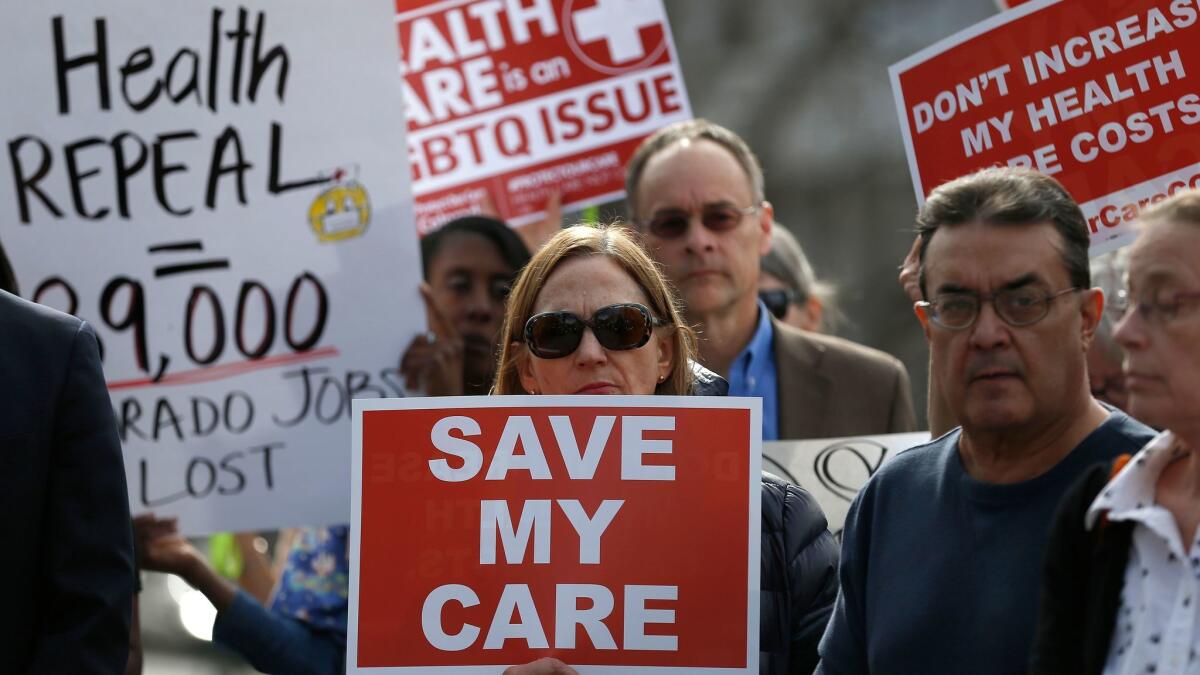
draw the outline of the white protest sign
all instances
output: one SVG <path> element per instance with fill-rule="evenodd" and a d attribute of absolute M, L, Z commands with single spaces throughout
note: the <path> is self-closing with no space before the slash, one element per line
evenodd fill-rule
<path fill-rule="evenodd" d="M 0 85 L 10 95 L 1 123 L 7 156 L 0 166 L 0 239 L 8 251 L 24 296 L 77 315 L 96 327 L 124 449 L 132 510 L 178 516 L 185 533 L 343 522 L 349 517 L 350 398 L 401 395 L 394 369 L 403 345 L 424 326 L 416 291 L 420 267 L 416 243 L 391 2 L 329 4 L 312 0 L 260 0 L 232 3 L 102 1 L 83 3 L 58 1 L 8 4 L 0 30 L 9 57 L 0 71 Z"/>
<path fill-rule="evenodd" d="M 849 505 L 867 480 L 885 463 L 906 449 L 929 442 L 929 431 L 870 436 L 794 441 L 764 442 L 764 470 L 775 473 L 796 483 L 812 494 L 826 515 L 829 530 L 840 537 Z"/>

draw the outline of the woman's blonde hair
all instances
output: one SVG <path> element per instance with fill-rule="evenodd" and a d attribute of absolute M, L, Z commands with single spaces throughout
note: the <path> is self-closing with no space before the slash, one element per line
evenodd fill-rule
<path fill-rule="evenodd" d="M 694 377 L 690 366 L 695 354 L 695 332 L 684 323 L 677 296 L 656 265 L 642 248 L 632 231 L 618 224 L 598 227 L 578 225 L 562 230 L 547 242 L 532 258 L 520 274 L 508 298 L 501 336 L 501 349 L 492 394 L 528 394 L 521 384 L 519 370 L 521 359 L 530 357 L 524 345 L 523 330 L 544 283 L 558 266 L 568 259 L 597 255 L 605 256 L 617 263 L 641 288 L 649 300 L 651 313 L 666 323 L 674 345 L 673 363 L 669 375 L 655 388 L 655 394 L 686 395 L 691 393 Z"/>

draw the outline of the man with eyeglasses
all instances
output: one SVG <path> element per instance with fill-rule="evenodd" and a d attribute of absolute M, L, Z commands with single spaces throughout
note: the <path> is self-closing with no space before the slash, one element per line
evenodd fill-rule
<path fill-rule="evenodd" d="M 931 379 L 962 426 L 928 444 L 908 450 L 883 466 L 858 495 L 849 511 L 843 535 L 839 599 L 821 645 L 821 674 L 892 673 L 1014 675 L 1025 672 L 1038 609 L 1042 557 L 1054 512 L 1067 488 L 1092 464 L 1141 447 L 1154 432 L 1117 410 L 1101 405 L 1090 394 L 1085 357 L 1104 306 L 1103 292 L 1091 287 L 1088 259 L 1089 234 L 1080 209 L 1056 180 L 1024 169 L 987 169 L 935 188 L 918 215 L 921 293 L 925 298 L 915 308 L 932 351 Z"/>
<path fill-rule="evenodd" d="M 646 139 L 632 157 L 627 168 L 626 184 L 629 213 L 644 237 L 647 248 L 680 292 L 687 320 L 700 329 L 700 363 L 730 380 L 729 395 L 763 398 L 763 440 L 831 437 L 909 431 L 916 427 L 907 373 L 896 358 L 837 338 L 802 332 L 778 322 L 758 299 L 759 261 L 769 248 L 773 209 L 764 199 L 762 169 L 744 140 L 729 130 L 705 120 L 693 120 L 670 125 Z"/>

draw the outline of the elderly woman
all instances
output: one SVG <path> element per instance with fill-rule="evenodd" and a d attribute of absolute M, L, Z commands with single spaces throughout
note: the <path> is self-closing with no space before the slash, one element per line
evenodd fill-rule
<path fill-rule="evenodd" d="M 674 296 L 660 272 L 626 229 L 576 226 L 561 231 L 535 255 L 520 276 L 510 296 L 502 334 L 504 339 L 493 392 L 497 394 L 622 394 L 629 395 L 714 393 L 715 377 L 693 365 L 695 335 L 683 322 Z M 760 666 L 761 673 L 808 673 L 816 667 L 818 643 L 835 599 L 837 548 L 819 508 L 808 492 L 765 474 L 762 480 L 762 510 Z M 508 673 L 571 673 L 569 668 L 550 659 L 509 669 Z"/>
<path fill-rule="evenodd" d="M 1164 431 L 1133 457 L 1091 470 L 1064 500 L 1048 551 L 1040 621 L 1032 658 L 1032 673 L 1061 674 L 1200 673 L 1200 622 L 1196 619 L 1200 596 L 1200 540 L 1196 539 L 1200 516 L 1200 192 L 1170 198 L 1142 215 L 1143 232 L 1129 253 L 1127 310 L 1114 335 L 1126 352 L 1125 369 L 1131 414 Z"/>

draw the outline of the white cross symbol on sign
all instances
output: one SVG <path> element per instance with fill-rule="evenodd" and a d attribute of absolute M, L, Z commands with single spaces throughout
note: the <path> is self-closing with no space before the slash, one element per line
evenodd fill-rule
<path fill-rule="evenodd" d="M 573 19 L 574 27 L 580 42 L 584 44 L 605 39 L 613 64 L 619 64 L 642 58 L 646 52 L 639 33 L 641 29 L 662 24 L 664 20 L 657 0 L 599 0 L 595 6 L 575 12 Z"/>

